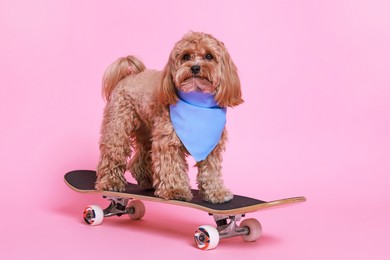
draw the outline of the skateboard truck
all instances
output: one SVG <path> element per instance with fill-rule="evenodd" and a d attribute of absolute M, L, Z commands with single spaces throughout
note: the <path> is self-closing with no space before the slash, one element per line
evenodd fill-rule
<path fill-rule="evenodd" d="M 140 219 L 144 216 L 145 212 L 145 207 L 142 201 L 138 200 L 131 200 L 127 198 L 124 198 L 112 196 L 104 196 L 102 197 L 110 201 L 109 206 L 103 210 L 103 209 L 96 205 L 90 205 L 85 208 L 83 216 L 84 216 L 84 220 L 87 224 L 92 225 L 98 225 L 102 223 L 105 217 L 118 216 L 118 217 L 127 214 L 131 219 L 135 220 Z"/>
<path fill-rule="evenodd" d="M 126 205 L 127 205 L 129 201 L 130 200 L 125 198 L 113 197 L 103 196 L 103 198 L 108 199 L 110 202 L 110 204 L 107 208 L 103 210 L 104 216 L 105 217 L 117 216 L 121 216 L 124 214 L 128 214 L 128 211 L 134 211 L 133 208 L 130 208 L 126 209 Z"/>
<path fill-rule="evenodd" d="M 218 215 L 213 215 L 215 221 L 217 225 L 217 229 L 219 233 L 220 239 L 238 236 L 248 235 L 250 231 L 248 227 L 244 226 L 245 227 L 241 227 L 237 225 L 237 221 L 240 221 L 241 217 L 245 217 L 245 214 L 241 214 L 237 215 L 228 216 Z"/>
<path fill-rule="evenodd" d="M 205 250 L 209 250 L 215 248 L 218 244 L 220 239 L 228 238 L 237 236 L 241 236 L 245 241 L 255 241 L 261 236 L 262 232 L 262 227 L 259 221 L 253 218 L 243 220 L 238 226 L 237 224 L 245 214 L 232 215 L 228 215 L 208 214 L 213 216 L 217 227 L 206 225 L 201 226 L 195 231 L 194 238 L 196 244 L 200 249 Z"/>

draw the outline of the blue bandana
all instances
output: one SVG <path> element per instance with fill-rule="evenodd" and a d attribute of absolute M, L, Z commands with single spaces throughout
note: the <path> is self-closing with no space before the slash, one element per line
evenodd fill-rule
<path fill-rule="evenodd" d="M 214 95 L 200 92 L 184 92 L 178 91 L 179 101 L 175 104 L 170 106 L 170 117 L 174 128 L 178 136 L 188 151 L 194 158 L 198 162 L 204 160 L 208 155 L 216 146 L 220 140 L 223 131 L 226 123 L 226 108 L 222 108 L 218 106 L 214 98 Z"/>

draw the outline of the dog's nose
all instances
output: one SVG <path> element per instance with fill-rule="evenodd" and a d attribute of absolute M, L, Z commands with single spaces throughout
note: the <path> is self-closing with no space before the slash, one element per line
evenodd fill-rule
<path fill-rule="evenodd" d="M 200 67 L 199 65 L 193 65 L 192 67 L 191 65 L 191 70 L 192 74 L 196 75 L 197 74 L 199 73 L 201 68 Z"/>

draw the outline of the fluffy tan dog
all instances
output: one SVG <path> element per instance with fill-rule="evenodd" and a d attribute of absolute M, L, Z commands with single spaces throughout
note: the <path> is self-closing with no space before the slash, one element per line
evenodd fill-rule
<path fill-rule="evenodd" d="M 208 34 L 192 32 L 185 35 L 174 47 L 163 71 L 147 70 L 142 62 L 133 56 L 129 56 L 119 59 L 108 67 L 103 78 L 103 95 L 107 99 L 101 131 L 100 148 L 100 159 L 97 169 L 97 178 L 96 189 L 101 190 L 109 190 L 124 191 L 126 182 L 124 175 L 127 168 L 142 188 L 154 188 L 156 196 L 166 199 L 176 199 L 190 201 L 192 196 L 188 174 L 188 165 L 186 159 L 189 153 L 176 133 L 171 121 L 169 106 L 179 101 L 178 90 L 185 93 L 194 92 L 211 93 L 219 107 L 223 108 L 236 106 L 242 103 L 240 83 L 235 66 L 223 43 Z M 222 203 L 233 199 L 233 194 L 224 186 L 221 174 L 222 153 L 228 136 L 224 127 L 218 143 L 205 159 L 195 163 L 198 168 L 197 181 L 199 190 L 204 200 L 214 203 Z"/>

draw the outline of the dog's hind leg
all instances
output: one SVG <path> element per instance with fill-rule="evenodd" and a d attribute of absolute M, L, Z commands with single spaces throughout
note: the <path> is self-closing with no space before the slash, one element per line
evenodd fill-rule
<path fill-rule="evenodd" d="M 153 187 L 152 180 L 152 171 L 151 148 L 151 136 L 150 131 L 143 123 L 140 128 L 135 131 L 133 141 L 134 149 L 134 153 L 129 163 L 128 168 L 140 187 L 145 189 L 149 189 Z"/>
<path fill-rule="evenodd" d="M 123 191 L 127 182 L 124 175 L 126 168 L 128 158 L 131 156 L 131 146 L 130 137 L 137 121 L 135 113 L 131 107 L 131 103 L 124 93 L 117 93 L 119 94 L 116 99 L 113 97 L 107 104 L 105 108 L 103 121 L 101 129 L 100 150 L 100 159 L 97 168 L 97 181 L 95 186 L 97 190 L 108 190 Z"/>

